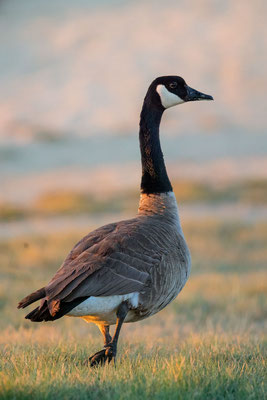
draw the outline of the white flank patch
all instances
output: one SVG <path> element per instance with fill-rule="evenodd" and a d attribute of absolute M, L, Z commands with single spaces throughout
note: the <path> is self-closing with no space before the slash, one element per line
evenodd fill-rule
<path fill-rule="evenodd" d="M 139 295 L 138 291 L 124 295 L 120 295 L 108 296 L 96 297 L 92 296 L 87 299 L 71 310 L 67 315 L 78 317 L 87 316 L 97 316 L 101 317 L 103 315 L 109 314 L 115 311 L 122 302 L 128 300 L 130 304 L 133 308 L 137 308 L 138 305 Z"/>
<path fill-rule="evenodd" d="M 160 97 L 163 107 L 166 108 L 166 109 L 176 105 L 184 103 L 184 100 L 183 100 L 177 95 L 171 92 L 169 92 L 165 85 L 158 85 L 156 89 L 156 90 Z"/>

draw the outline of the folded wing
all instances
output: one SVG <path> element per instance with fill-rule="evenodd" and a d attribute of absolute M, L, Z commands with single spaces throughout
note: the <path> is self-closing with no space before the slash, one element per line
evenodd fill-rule
<path fill-rule="evenodd" d="M 140 221 L 136 219 L 135 219 L 107 225 L 94 231 L 82 239 L 74 248 L 68 256 L 62 266 L 53 278 L 45 288 L 46 296 L 42 301 L 41 307 L 46 304 L 52 317 L 62 314 L 62 306 L 64 303 L 69 312 L 71 302 L 76 305 L 80 298 L 83 300 L 91 296 L 104 296 L 121 295 L 134 292 L 140 292 L 149 281 L 149 274 L 152 267 L 159 263 L 160 258 L 160 254 L 154 253 L 151 248 L 151 243 L 140 228 Z"/>

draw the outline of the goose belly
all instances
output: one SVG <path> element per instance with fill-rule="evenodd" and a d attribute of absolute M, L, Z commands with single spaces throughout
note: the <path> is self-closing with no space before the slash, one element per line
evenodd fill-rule
<path fill-rule="evenodd" d="M 104 324 L 115 324 L 117 318 L 116 313 L 117 309 L 122 302 L 127 301 L 132 309 L 137 308 L 139 300 L 139 293 L 134 292 L 125 295 L 103 296 L 96 297 L 92 296 L 87 299 L 74 308 L 66 315 L 74 317 L 79 317 L 83 318 L 87 322 L 92 322 Z M 126 322 L 131 320 L 133 312 L 129 311 L 129 312 L 126 318 Z"/>

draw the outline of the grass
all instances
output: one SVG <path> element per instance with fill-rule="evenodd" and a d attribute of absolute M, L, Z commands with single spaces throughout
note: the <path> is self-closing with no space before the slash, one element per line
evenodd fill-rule
<path fill-rule="evenodd" d="M 117 366 L 107 366 L 93 370 L 84 365 L 84 361 L 88 356 L 102 347 L 101 338 L 97 328 L 78 319 L 63 318 L 53 323 L 33 324 L 24 319 L 25 311 L 17 310 L 16 304 L 23 296 L 45 284 L 59 266 L 67 252 L 84 232 L 72 231 L 61 234 L 5 239 L 0 244 L 0 340 L 2 356 L 0 362 L 0 399 L 190 399 L 266 399 L 266 371 L 267 273 L 266 269 L 267 251 L 267 222 L 247 223 L 201 219 L 197 221 L 186 220 L 183 226 L 192 253 L 193 267 L 191 276 L 185 288 L 174 302 L 157 315 L 139 323 L 124 325 L 119 345 Z"/>
<path fill-rule="evenodd" d="M 239 338 L 230 341 L 226 338 L 208 338 L 192 337 L 182 343 L 173 341 L 170 346 L 165 343 L 152 347 L 148 345 L 140 347 L 139 343 L 124 344 L 121 349 L 124 357 L 119 359 L 115 368 L 111 365 L 100 369 L 90 370 L 83 364 L 84 358 L 92 349 L 92 343 L 84 342 L 77 345 L 72 339 L 58 345 L 49 343 L 35 344 L 31 345 L 27 344 L 17 348 L 15 352 L 6 346 L 4 366 L 9 373 L 2 376 L 3 398 L 14 398 L 14 393 L 18 398 L 49 399 L 162 399 L 241 399 L 264 398 L 264 362 L 263 349 L 259 346 L 246 341 L 241 342 Z"/>

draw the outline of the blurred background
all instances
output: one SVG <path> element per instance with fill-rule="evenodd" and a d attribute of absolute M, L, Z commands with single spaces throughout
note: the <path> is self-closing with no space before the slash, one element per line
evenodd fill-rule
<path fill-rule="evenodd" d="M 88 198 L 92 203 L 96 196 L 101 196 L 104 209 L 108 208 L 107 197 L 121 197 L 121 192 L 134 192 L 137 196 L 140 178 L 140 160 L 138 142 L 139 114 L 147 87 L 154 78 L 161 75 L 173 74 L 182 75 L 190 86 L 213 95 L 216 100 L 212 103 L 194 103 L 167 111 L 162 122 L 162 144 L 172 182 L 190 181 L 193 186 L 180 188 L 177 201 L 200 203 L 208 192 L 198 186 L 208 185 L 217 192 L 224 185 L 232 185 L 227 196 L 232 202 L 237 183 L 249 184 L 249 192 L 240 193 L 242 203 L 232 207 L 201 208 L 201 213 L 239 213 L 243 218 L 265 214 L 266 197 L 260 198 L 267 175 L 266 100 L 267 81 L 266 68 L 267 29 L 264 17 L 267 9 L 265 0 L 247 1 L 200 0 L 196 1 L 130 1 L 56 0 L 52 2 L 8 0 L 0 2 L 0 86 L 0 175 L 1 181 L 0 204 L 0 219 L 10 221 L 0 229 L 0 235 L 25 233 L 25 228 L 36 231 L 36 217 L 45 214 L 77 214 L 87 211 L 80 222 L 86 225 Z M 129 204 L 118 204 L 117 198 L 111 209 L 127 211 Z M 189 215 L 196 210 L 196 204 L 184 208 L 183 215 Z M 61 229 L 67 218 L 61 218 L 52 229 Z M 257 203 L 257 209 L 250 207 L 251 196 Z M 98 197 L 92 208 L 99 207 Z M 41 225 L 48 223 L 46 217 Z"/>
<path fill-rule="evenodd" d="M 23 320 L 23 312 L 14 312 L 18 300 L 47 282 L 75 243 L 81 236 L 99 225 L 134 215 L 137 209 L 141 169 L 138 140 L 139 113 L 148 85 L 157 76 L 171 74 L 182 75 L 189 85 L 214 97 L 214 102 L 192 103 L 168 110 L 162 121 L 161 138 L 168 170 L 178 201 L 182 223 L 193 258 L 192 276 L 178 300 L 157 318 L 142 324 L 158 324 L 161 328 L 153 330 L 154 335 L 173 335 L 172 322 L 176 323 L 179 334 L 204 331 L 260 335 L 266 325 L 266 308 L 267 212 L 266 61 L 267 35 L 266 20 L 267 4 L 265 0 L 179 0 L 174 1 L 64 0 L 43 1 L 39 0 L 1 0 L 0 5 L 0 238 L 1 253 L 0 308 L 3 327 L 29 327 L 29 323 Z M 79 332 L 89 332 L 84 323 L 79 322 Z M 62 326 L 74 323 L 65 318 Z"/>

